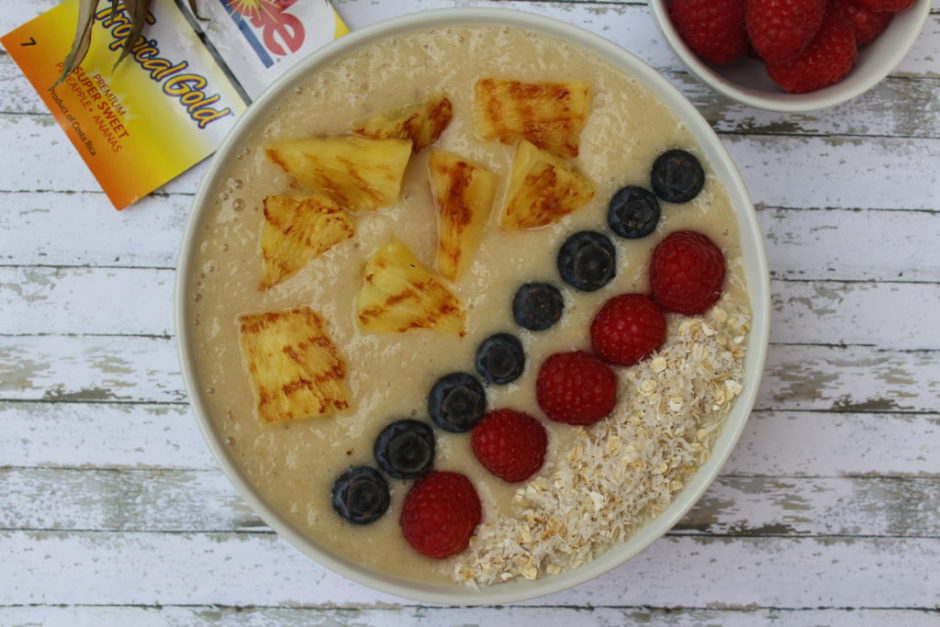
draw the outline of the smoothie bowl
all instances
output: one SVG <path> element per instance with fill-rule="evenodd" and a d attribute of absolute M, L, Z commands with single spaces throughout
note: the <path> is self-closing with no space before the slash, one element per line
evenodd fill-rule
<path fill-rule="evenodd" d="M 360 583 L 411 599 L 452 604 L 493 604 L 541 596 L 582 583 L 624 562 L 670 529 L 712 482 L 740 434 L 756 396 L 768 339 L 769 286 L 761 236 L 742 180 L 713 132 L 690 104 L 658 74 L 626 51 L 592 34 L 554 20 L 507 10 L 454 9 L 423 12 L 356 31 L 314 54 L 279 80 L 245 114 L 219 151 L 202 182 L 185 235 L 178 269 L 176 320 L 182 366 L 196 417 L 209 446 L 237 490 L 273 529 L 316 561 Z"/>

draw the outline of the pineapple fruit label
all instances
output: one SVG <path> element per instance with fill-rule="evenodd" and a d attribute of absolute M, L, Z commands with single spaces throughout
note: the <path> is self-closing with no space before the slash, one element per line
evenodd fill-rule
<path fill-rule="evenodd" d="M 197 4 L 202 21 L 172 0 L 154 0 L 146 17 L 147 26 L 122 62 L 115 66 L 132 25 L 122 2 L 101 2 L 94 16 L 90 50 L 81 65 L 55 88 L 76 29 L 79 0 L 68 0 L 0 38 L 0 42 L 23 71 L 117 209 L 121 210 L 212 154 L 243 111 L 264 88 L 307 53 L 349 31 L 326 0 L 203 0 Z"/>

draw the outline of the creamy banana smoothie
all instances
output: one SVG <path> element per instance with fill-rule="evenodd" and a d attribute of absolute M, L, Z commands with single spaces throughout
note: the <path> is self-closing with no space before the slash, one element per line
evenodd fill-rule
<path fill-rule="evenodd" d="M 191 307 L 198 375 L 212 420 L 241 471 L 269 504 L 325 550 L 364 566 L 413 580 L 484 585 L 554 574 L 578 566 L 626 538 L 668 505 L 704 459 L 740 388 L 749 314 L 737 225 L 726 192 L 687 130 L 641 83 L 592 54 L 545 35 L 505 27 L 473 25 L 422 31 L 391 37 L 341 59 L 310 77 L 283 101 L 234 161 L 201 233 Z"/>

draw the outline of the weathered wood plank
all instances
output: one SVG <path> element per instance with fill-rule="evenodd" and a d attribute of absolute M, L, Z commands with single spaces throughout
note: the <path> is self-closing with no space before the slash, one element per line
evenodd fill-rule
<path fill-rule="evenodd" d="M 87 402 L 179 402 L 186 399 L 172 338 L 120 336 L 0 336 L 0 400 Z M 915 412 L 940 413 L 940 381 L 936 376 L 938 351 L 903 351 L 856 346 L 851 347 L 773 345 L 768 354 L 767 363 L 756 405 L 758 409 L 876 413 Z"/>
<path fill-rule="evenodd" d="M 83 336 L 34 336 L 0 337 L 0 399 L 61 401 L 68 402 L 130 402 L 141 401 L 161 403 L 186 401 L 173 339 L 162 337 Z"/>
<path fill-rule="evenodd" d="M 802 343 L 870 344 L 878 347 L 906 349 L 940 349 L 940 326 L 932 322 L 940 319 L 940 283 L 906 283 L 787 281 L 774 280 L 771 284 L 772 295 L 771 342 Z M 890 303 L 891 319 L 885 320 L 886 303 Z"/>
<path fill-rule="evenodd" d="M 133 625 L 137 627 L 162 627 L 169 625 L 196 627 L 272 627 L 280 625 L 316 624 L 337 627 L 396 627 L 406 624 L 414 627 L 538 625 L 542 627 L 569 627 L 573 625 L 653 625 L 665 627 L 699 627 L 703 625 L 721 625 L 725 627 L 747 627 L 755 625 L 773 625 L 777 627 L 804 627 L 808 625 L 826 625 L 832 627 L 883 627 L 887 625 L 903 625 L 907 627 L 935 627 L 938 615 L 932 610 L 863 609 L 839 610 L 813 609 L 730 609 L 589 607 L 585 608 L 506 606 L 469 608 L 461 607 L 361 607 L 337 608 L 321 607 L 224 607 L 207 605 L 195 607 L 153 606 L 64 606 L 0 607 L 0 622 L 13 625 L 39 624 L 96 627 L 103 625 Z"/>
<path fill-rule="evenodd" d="M 7 312 L 3 332 L 16 334 L 23 333 L 125 333 L 141 335 L 169 335 L 172 331 L 175 272 L 166 269 L 103 267 L 96 268 L 15 266 L 0 268 L 0 308 Z"/>
<path fill-rule="evenodd" d="M 188 404 L 154 404 L 67 402 L 0 402 L 0 457 L 3 465 L 15 467 L 57 467 L 195 469 L 215 470 L 217 466 L 201 435 Z"/>
<path fill-rule="evenodd" d="M 7 210 L 0 213 L 0 264 L 35 265 L 90 265 L 175 268 L 185 221 L 192 203 L 192 196 L 176 194 L 148 196 L 118 214 L 102 193 L 7 193 L 0 193 L 0 202 Z"/>
<path fill-rule="evenodd" d="M 161 268 L 0 266 L 0 308 L 6 312 L 2 332 L 10 334 L 84 334 L 171 335 L 172 315 L 175 271 Z M 779 343 L 812 343 L 861 344 L 904 349 L 940 349 L 940 327 L 933 322 L 940 318 L 940 283 L 811 281 L 772 280 L 771 341 Z M 891 302 L 893 314 L 890 324 L 885 321 L 882 307 Z"/>
<path fill-rule="evenodd" d="M 0 484 L 6 487 L 0 499 L 0 529 L 145 531 L 209 531 L 270 530 L 237 495 L 221 471 L 62 469 L 0 469 Z"/>
<path fill-rule="evenodd" d="M 861 138 L 838 136 L 828 137 L 725 134 L 722 139 L 738 166 L 755 202 L 776 207 L 825 207 L 855 209 L 936 209 L 933 200 L 940 195 L 940 182 L 925 173 L 924 166 L 912 167 L 911 164 L 929 164 L 940 158 L 940 139 L 873 137 Z M 63 133 L 47 115 L 0 115 L 0 133 L 10 145 L 22 146 L 22 150 L 0 152 L 0 191 L 99 191 L 98 186 L 67 142 Z M 199 165 L 163 187 L 164 192 L 193 193 L 204 170 Z M 846 168 L 845 163 L 857 164 L 856 168 Z"/>
<path fill-rule="evenodd" d="M 187 406 L 92 403 L 44 403 L 0 402 L 0 449 L 5 466 L 31 468 L 184 469 L 213 470 L 217 468 Z M 723 471 L 730 476 L 815 476 L 830 477 L 842 475 L 940 476 L 940 455 L 936 454 L 936 442 L 940 441 L 940 414 L 887 414 L 871 413 L 759 411 L 753 414 Z"/>
<path fill-rule="evenodd" d="M 7 605 L 32 604 L 153 604 L 155 582 L 159 582 L 160 605 L 296 605 L 400 602 L 397 597 L 370 591 L 326 570 L 272 534 L 197 534 L 0 531 L 6 555 L 4 569 L 0 570 L 0 603 Z M 576 588 L 529 602 L 533 605 L 570 606 L 652 606 L 849 607 L 928 608 L 937 605 L 940 573 L 934 566 L 940 555 L 940 539 L 900 538 L 774 538 L 671 536 L 659 541 L 632 560 L 605 575 Z M 832 564 L 838 564 L 839 577 L 832 577 Z"/>
<path fill-rule="evenodd" d="M 0 263 L 23 265 L 76 265 L 174 268 L 186 218 L 193 198 L 188 195 L 150 196 L 117 215 L 100 193 L 0 193 L 0 201 L 13 209 L 0 214 Z M 940 228 L 940 213 L 928 211 L 793 210 L 760 206 L 756 212 L 763 231 L 772 275 L 777 278 L 861 281 L 940 281 L 940 259 L 933 234 Z M 896 248 L 888 243 L 904 241 L 905 255 L 898 255 Z"/>
<path fill-rule="evenodd" d="M 717 132 L 783 135 L 857 135 L 923 137 L 937 137 L 940 132 L 940 86 L 934 78 L 920 78 L 904 76 L 889 77 L 864 94 L 839 106 L 803 114 L 772 112 L 737 103 L 719 94 L 687 72 L 665 69 L 664 74 L 698 109 Z"/>
<path fill-rule="evenodd" d="M 923 411 L 936 412 L 940 403 L 940 380 L 936 378 L 938 353 L 929 351 L 900 351 L 849 347 L 771 346 L 756 405 L 760 409 L 797 410 L 822 410 L 877 413 Z"/>
<path fill-rule="evenodd" d="M 752 413 L 739 441 L 722 471 L 730 475 L 804 476 L 871 475 L 894 476 L 940 476 L 940 455 L 937 450 L 940 439 L 940 414 L 910 414 L 831 412 L 823 413 L 761 410 Z"/>
<path fill-rule="evenodd" d="M 703 497 L 671 533 L 688 532 L 725 535 L 886 536 L 937 537 L 940 533 L 940 478 L 817 478 L 729 477 L 718 478 Z"/>
<path fill-rule="evenodd" d="M 0 529 L 161 532 L 269 530 L 266 525 L 243 503 L 220 471 L 61 469 L 33 468 L 0 469 L 0 485 L 6 486 L 0 502 Z M 670 533 L 679 534 L 773 536 L 872 536 L 935 537 L 940 534 L 940 480 L 936 478 L 793 478 L 724 476 L 716 480 L 702 499 Z"/>
<path fill-rule="evenodd" d="M 940 231 L 940 212 L 907 211 L 795 210 L 760 207 L 756 213 L 763 232 L 772 277 L 795 279 L 827 279 L 857 281 L 940 281 L 940 256 L 937 252 L 936 233 Z M 903 246 L 904 254 L 898 254 L 898 246 Z"/>
<path fill-rule="evenodd" d="M 722 135 L 722 141 L 734 160 L 755 203 L 777 207 L 808 208 L 887 209 L 936 209 L 935 199 L 940 196 L 940 180 L 925 174 L 924 170 L 911 164 L 934 162 L 940 155 L 940 141 L 929 139 L 830 137 L 791 137 L 759 135 L 734 136 Z"/>

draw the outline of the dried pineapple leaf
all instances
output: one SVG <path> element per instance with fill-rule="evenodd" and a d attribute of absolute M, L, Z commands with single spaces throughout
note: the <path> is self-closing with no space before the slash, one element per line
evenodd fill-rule
<path fill-rule="evenodd" d="M 207 21 L 208 19 L 199 14 L 197 0 L 189 0 L 188 4 L 193 15 L 198 19 L 202 21 Z"/>
<path fill-rule="evenodd" d="M 121 54 L 115 63 L 113 68 L 116 68 L 124 58 L 130 54 L 134 45 L 140 37 L 146 24 L 146 19 L 152 0 L 125 0 L 125 7 L 128 11 L 132 27 L 130 32 L 124 41 Z"/>
<path fill-rule="evenodd" d="M 322 318 L 308 306 L 279 311 L 240 315 L 238 320 L 243 354 L 247 363 L 257 405 L 258 416 L 263 424 L 324 416 L 348 409 L 349 405 L 345 363 L 334 344 L 325 333 Z"/>
<path fill-rule="evenodd" d="M 90 44 L 95 11 L 99 0 L 79 0 L 77 27 L 76 34 L 70 51 L 66 57 L 62 73 L 52 87 L 55 87 L 62 83 L 69 74 L 81 64 L 87 54 Z"/>

